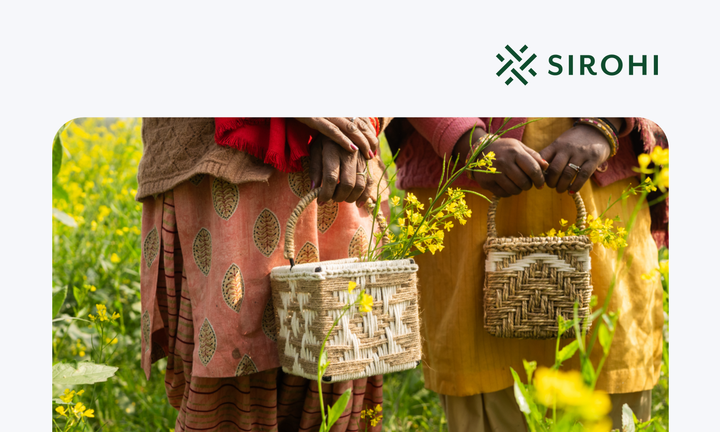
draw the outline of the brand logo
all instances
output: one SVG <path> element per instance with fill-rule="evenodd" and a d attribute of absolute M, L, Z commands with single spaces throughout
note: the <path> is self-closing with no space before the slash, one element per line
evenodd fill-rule
<path fill-rule="evenodd" d="M 548 57 L 548 68 L 547 73 L 551 76 L 569 75 L 594 76 L 601 74 L 608 76 L 615 76 L 623 73 L 630 76 L 643 75 L 659 75 L 659 55 L 630 55 L 625 58 L 614 54 L 608 54 L 601 58 L 590 55 L 567 55 L 553 54 Z M 499 77 L 506 76 L 505 84 L 509 85 L 516 80 L 520 81 L 523 85 L 527 85 L 531 75 L 534 78 L 537 74 L 530 65 L 537 58 L 536 54 L 526 55 L 527 45 L 516 51 L 511 46 L 505 45 L 507 53 L 504 57 L 500 52 L 495 57 L 503 64 L 495 74 Z"/>
<path fill-rule="evenodd" d="M 523 62 L 523 59 L 519 54 L 508 45 L 505 48 L 511 57 L 505 62 L 505 58 L 499 53 L 495 56 L 499 61 L 504 63 L 502 67 L 496 73 L 499 77 L 509 70 L 509 71 L 513 76 L 509 76 L 504 83 L 509 86 L 514 81 L 514 77 L 518 79 L 523 85 L 527 85 L 528 81 L 526 79 L 521 73 L 527 69 L 527 72 L 534 77 L 536 73 L 532 68 L 528 68 L 537 57 L 534 53 Z M 524 54 L 528 47 L 525 45 L 519 50 L 520 54 Z M 514 67 L 510 67 L 517 62 L 518 63 L 522 62 L 519 66 L 519 71 Z"/>

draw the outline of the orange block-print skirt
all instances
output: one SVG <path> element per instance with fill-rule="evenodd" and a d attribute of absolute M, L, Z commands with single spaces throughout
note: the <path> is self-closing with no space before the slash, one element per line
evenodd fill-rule
<path fill-rule="evenodd" d="M 208 175 L 195 176 L 173 190 L 143 201 L 141 281 L 142 325 L 142 366 L 149 380 L 152 362 L 167 356 L 165 379 L 168 400 L 179 411 L 175 431 L 310 431 L 318 429 L 321 419 L 317 383 L 281 372 L 277 356 L 269 274 L 273 267 L 289 264 L 283 258 L 285 226 L 290 213 L 311 185 L 306 173 L 285 174 L 277 171 L 266 184 L 257 182 L 235 185 Z M 329 202 L 319 208 L 315 202 L 302 214 L 296 229 L 297 263 L 346 258 L 365 250 L 370 239 L 371 217 L 364 208 L 360 209 L 353 204 Z M 331 403 L 351 387 L 355 396 L 332 431 L 366 430 L 359 411 L 382 403 L 382 375 L 369 378 L 323 386 L 324 402 Z M 380 424 L 368 430 L 381 431 Z"/>

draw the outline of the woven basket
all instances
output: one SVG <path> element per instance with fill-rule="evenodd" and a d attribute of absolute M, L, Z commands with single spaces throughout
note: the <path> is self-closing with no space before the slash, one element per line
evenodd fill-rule
<path fill-rule="evenodd" d="M 316 379 L 319 353 L 324 338 L 346 304 L 353 302 L 363 288 L 374 300 L 372 312 L 360 313 L 355 306 L 345 314 L 328 338 L 325 349 L 330 364 L 323 377 L 324 382 L 343 381 L 415 368 L 421 358 L 416 273 L 419 266 L 411 259 L 369 262 L 361 262 L 356 258 L 277 267 L 271 271 L 271 282 L 277 329 L 277 347 L 281 366 L 285 372 L 311 379 Z M 294 228 L 298 218 L 307 205 L 319 195 L 319 189 L 314 189 L 302 199 L 290 217 L 287 225 L 285 241 L 285 257 L 294 265 Z M 350 280 L 358 284 L 352 293 L 347 292 Z M 384 218 L 379 215 L 377 222 L 381 227 L 385 226 Z"/>
<path fill-rule="evenodd" d="M 494 198 L 488 209 L 488 237 L 484 246 L 486 255 L 484 297 L 484 327 L 492 336 L 508 338 L 546 339 L 557 338 L 559 314 L 569 321 L 573 316 L 573 305 L 579 303 L 578 315 L 581 320 L 588 316 L 592 290 L 590 269 L 591 261 L 589 253 L 593 246 L 587 236 L 545 237 L 497 237 L 495 215 L 498 199 Z M 583 201 L 578 192 L 573 195 L 577 210 L 576 227 L 584 230 L 586 213 Z M 574 337 L 575 331 L 571 329 L 562 334 L 562 338 Z"/>

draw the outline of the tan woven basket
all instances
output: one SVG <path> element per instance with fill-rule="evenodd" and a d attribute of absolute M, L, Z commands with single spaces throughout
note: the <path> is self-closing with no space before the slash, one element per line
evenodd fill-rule
<path fill-rule="evenodd" d="M 369 262 L 361 262 L 356 258 L 277 267 L 271 271 L 271 282 L 277 329 L 277 347 L 281 366 L 285 372 L 311 379 L 316 379 L 319 353 L 324 338 L 345 305 L 354 301 L 362 288 L 374 299 L 372 312 L 361 313 L 354 307 L 345 314 L 331 334 L 326 345 L 327 357 L 330 364 L 323 377 L 324 382 L 343 381 L 415 368 L 421 358 L 416 273 L 419 266 L 411 259 Z M 287 226 L 285 240 L 285 258 L 294 263 L 294 229 L 298 218 L 307 205 L 318 197 L 319 189 L 315 189 L 302 199 L 290 217 Z M 358 284 L 352 294 L 347 291 L 350 280 Z M 385 227 L 384 218 L 378 216 L 377 223 Z"/>
<path fill-rule="evenodd" d="M 593 245 L 587 236 L 545 237 L 497 237 L 495 215 L 498 199 L 494 198 L 488 209 L 488 237 L 484 246 L 486 255 L 484 297 L 484 327 L 492 336 L 510 338 L 545 339 L 556 338 L 558 331 L 558 316 L 562 315 L 566 319 L 572 319 L 574 303 L 579 303 L 578 313 L 581 320 L 589 315 L 589 305 L 592 292 L 590 251 Z M 573 195 L 577 210 L 576 226 L 582 230 L 585 226 L 586 210 L 578 192 Z M 574 337 L 575 331 L 571 329 L 562 334 L 563 338 Z"/>

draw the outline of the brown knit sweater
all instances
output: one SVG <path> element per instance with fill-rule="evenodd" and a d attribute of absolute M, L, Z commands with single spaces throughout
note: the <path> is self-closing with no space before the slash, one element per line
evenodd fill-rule
<path fill-rule="evenodd" d="M 143 155 L 138 167 L 138 192 L 135 198 L 138 202 L 149 196 L 168 191 L 197 174 L 208 174 L 236 184 L 258 181 L 267 182 L 273 171 L 273 167 L 246 153 L 232 148 L 218 145 L 215 141 L 215 123 L 213 118 L 143 118 L 142 132 L 143 146 Z M 392 118 L 379 118 L 381 132 Z"/>

